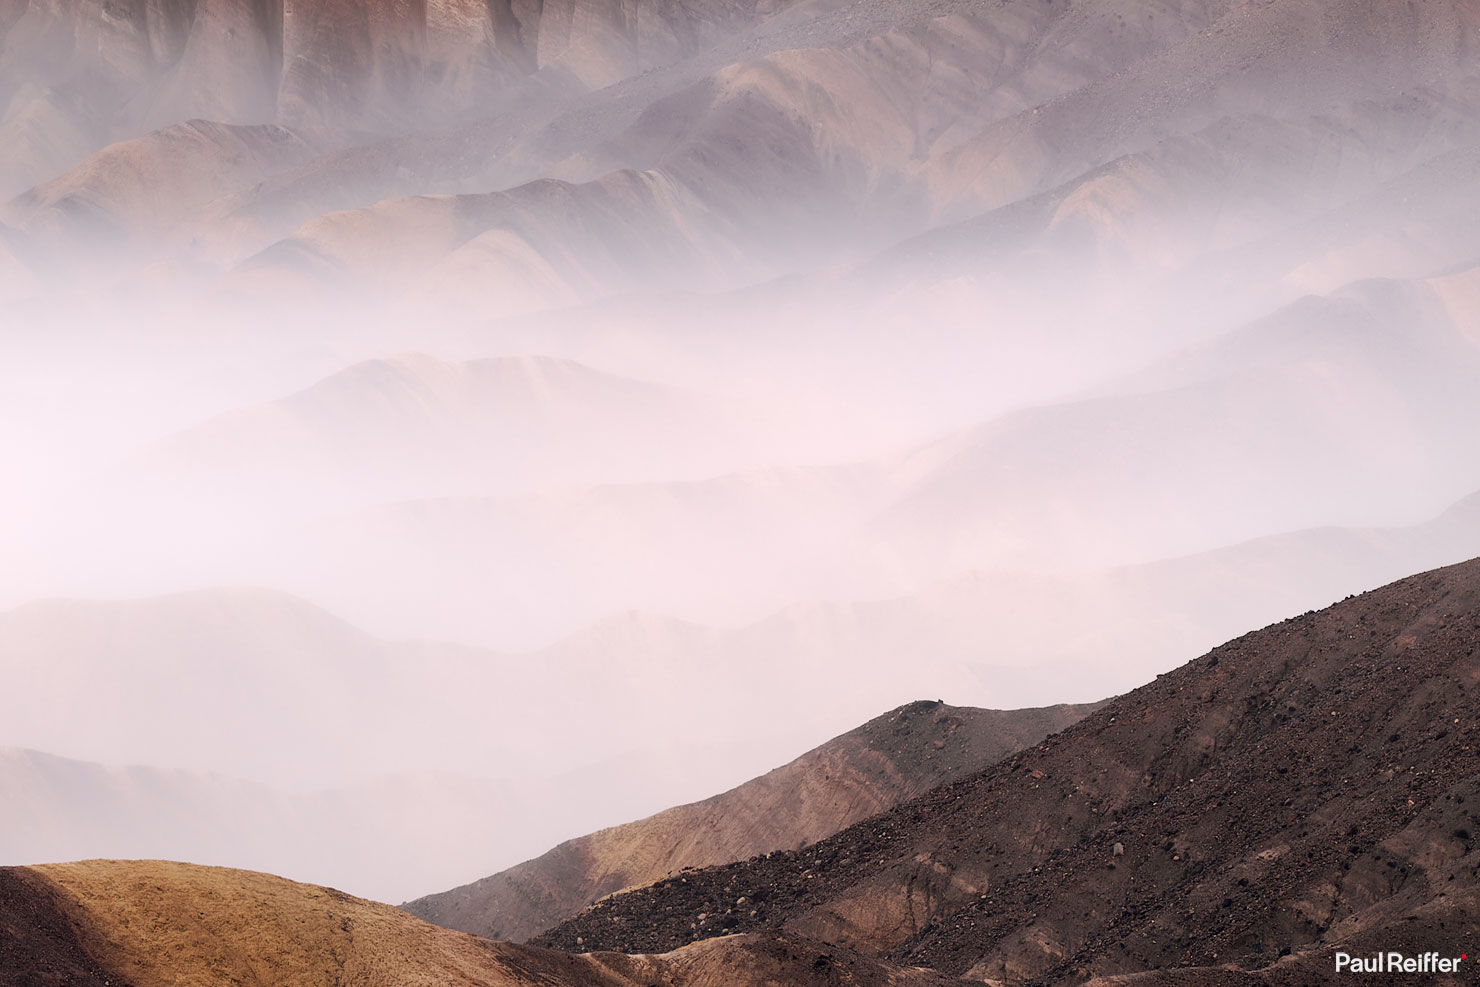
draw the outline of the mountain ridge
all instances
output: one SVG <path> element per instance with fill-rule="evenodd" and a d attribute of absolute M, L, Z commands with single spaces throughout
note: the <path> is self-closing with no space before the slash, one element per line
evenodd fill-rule
<path fill-rule="evenodd" d="M 1250 632 L 1124 696 L 1034 748 L 800 851 L 699 871 L 608 899 L 533 942 L 569 948 L 578 934 L 589 949 L 683 942 L 713 934 L 686 922 L 697 911 L 724 918 L 724 931 L 789 930 L 960 975 L 1045 985 L 1177 965 L 1258 968 L 1280 949 L 1319 950 L 1359 937 L 1368 941 L 1409 914 L 1431 916 L 1414 929 L 1428 949 L 1454 945 L 1444 929 L 1459 929 L 1480 907 L 1480 890 L 1474 886 L 1463 796 L 1475 794 L 1480 764 L 1472 738 L 1480 677 L 1472 642 L 1480 621 L 1480 559 L 1403 579 L 1327 608 Z M 724 904 L 739 897 L 758 903 L 749 913 Z"/>
<path fill-rule="evenodd" d="M 811 842 L 983 763 L 1028 745 L 1083 716 L 1099 704 L 1006 711 L 965 709 L 919 700 L 882 715 L 772 771 L 722 794 L 560 844 L 540 857 L 465 886 L 405 903 L 401 907 L 428 921 L 491 938 L 524 941 L 604 895 L 675 872 Z"/>
<path fill-rule="evenodd" d="M 429 925 L 399 910 L 324 888 L 257 873 L 168 862 L 101 860 L 30 868 L 0 868 L 0 909 L 8 934 L 0 943 L 0 979 L 47 983 L 64 981 L 80 987 L 172 987 L 181 983 L 210 984 L 249 979 L 266 987 L 351 982 L 369 987 L 527 987 L 533 983 L 577 987 L 729 987 L 782 981 L 802 987 L 823 987 L 845 976 L 858 987 L 953 987 L 964 982 L 924 970 L 900 968 L 799 937 L 775 940 L 739 936 L 662 956 L 570 955 L 485 940 Z"/>

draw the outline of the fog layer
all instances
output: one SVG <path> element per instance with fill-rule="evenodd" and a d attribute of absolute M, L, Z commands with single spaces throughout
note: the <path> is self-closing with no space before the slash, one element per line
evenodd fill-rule
<path fill-rule="evenodd" d="M 0 745 L 6 745 L 0 864 L 86 856 L 163 856 L 257 867 L 384 898 L 408 898 L 503 867 L 574 834 L 718 791 L 913 697 L 998 707 L 1091 701 L 1131 687 L 1233 635 L 1407 573 L 1480 554 L 1480 105 L 1472 56 L 1480 19 L 1460 0 L 1406 8 L 1350 2 L 846 0 L 610 6 L 181 3 L 19 2 L 0 7 L 0 450 Z"/>

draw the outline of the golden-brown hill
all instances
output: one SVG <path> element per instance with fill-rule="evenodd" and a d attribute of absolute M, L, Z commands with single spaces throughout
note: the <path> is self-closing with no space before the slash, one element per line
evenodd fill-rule
<path fill-rule="evenodd" d="M 0 982 L 88 987 L 207 987 L 248 984 L 264 987 L 525 987 L 536 984 L 566 987 L 630 987 L 683 984 L 687 987 L 740 987 L 781 982 L 799 987 L 841 982 L 866 987 L 941 987 L 962 982 L 920 970 L 904 970 L 794 937 L 731 937 L 662 956 L 586 955 L 580 956 L 492 942 L 429 925 L 397 909 L 259 873 L 155 861 L 91 861 L 0 872 Z"/>

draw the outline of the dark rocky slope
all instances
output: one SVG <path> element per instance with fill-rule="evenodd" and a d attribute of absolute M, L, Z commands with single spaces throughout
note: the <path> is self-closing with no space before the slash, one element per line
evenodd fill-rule
<path fill-rule="evenodd" d="M 607 893 L 650 882 L 685 868 L 721 864 L 774 850 L 799 848 L 1036 742 L 1093 711 L 1092 704 L 1005 711 L 952 707 L 939 702 L 922 701 L 900 707 L 830 741 L 775 770 L 717 796 L 565 842 L 540 857 L 468 885 L 413 901 L 402 907 L 429 922 L 492 938 L 522 941 L 556 924 Z"/>
<path fill-rule="evenodd" d="M 781 983 L 797 987 L 966 987 L 966 982 L 924 970 L 903 969 L 833 946 L 796 937 L 728 937 L 665 956 L 582 955 L 497 943 L 427 924 L 399 910 L 323 888 L 252 872 L 157 861 L 99 861 L 0 870 L 0 980 L 7 987 L 167 987 L 253 984 L 257 987 L 317 987 L 350 984 L 363 987 L 758 987 Z"/>
<path fill-rule="evenodd" d="M 28 987 L 127 987 L 124 982 L 101 967 L 87 952 L 76 928 L 67 916 L 64 904 L 50 885 L 24 869 L 0 868 L 0 984 Z"/>
<path fill-rule="evenodd" d="M 1119 699 L 1035 748 L 866 821 L 808 848 L 686 874 L 609 898 L 534 942 L 570 949 L 661 950 L 722 933 L 778 929 L 843 944 L 912 965 L 1018 983 L 1069 984 L 1091 976 L 1187 967 L 1263 969 L 1288 952 L 1297 959 L 1274 968 L 1282 976 L 1330 976 L 1322 955 L 1336 944 L 1398 942 L 1455 955 L 1468 950 L 1480 907 L 1476 714 L 1480 711 L 1480 566 L 1480 560 L 1412 577 L 1239 638 Z M 1210 971 L 1178 983 L 1225 982 Z"/>

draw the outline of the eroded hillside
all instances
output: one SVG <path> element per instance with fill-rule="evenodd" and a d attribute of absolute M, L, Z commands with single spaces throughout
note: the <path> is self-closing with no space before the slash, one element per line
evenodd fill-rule
<path fill-rule="evenodd" d="M 605 894 L 652 881 L 678 871 L 730 862 L 773 850 L 798 848 L 1036 742 L 1091 712 L 1093 704 L 1010 711 L 981 710 L 920 701 L 889 712 L 771 772 L 714 797 L 563 843 L 540 857 L 468 885 L 407 903 L 405 909 L 429 921 L 496 939 L 523 941 L 548 929 Z"/>
<path fill-rule="evenodd" d="M 1239 638 L 1105 706 L 1075 726 L 1023 753 L 801 850 L 685 874 L 605 900 L 535 942 L 567 948 L 665 949 L 720 933 L 781 930 L 850 945 L 868 953 L 968 976 L 1041 984 L 1071 983 L 1084 977 L 1186 966 L 1259 968 L 1280 957 L 1396 935 L 1430 949 L 1462 948 L 1480 905 L 1473 814 L 1480 772 L 1474 740 L 1480 678 L 1480 561 L 1410 578 Z"/>

